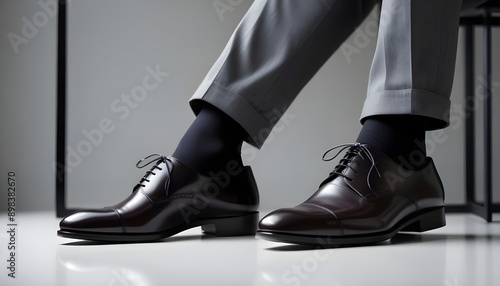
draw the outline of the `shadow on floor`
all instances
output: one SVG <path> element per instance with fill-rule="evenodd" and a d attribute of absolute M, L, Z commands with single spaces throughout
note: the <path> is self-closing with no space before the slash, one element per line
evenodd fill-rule
<path fill-rule="evenodd" d="M 343 245 L 335 247 L 325 247 L 328 248 L 340 248 L 363 247 L 378 247 L 395 245 L 408 244 L 426 243 L 440 241 L 458 241 L 475 242 L 486 241 L 491 242 L 500 240 L 500 235 L 482 234 L 421 234 L 399 233 L 391 239 L 377 243 L 356 245 Z M 317 245 L 299 245 L 289 244 L 287 245 L 282 245 L 268 248 L 265 250 L 278 251 L 304 251 L 325 248 Z"/>

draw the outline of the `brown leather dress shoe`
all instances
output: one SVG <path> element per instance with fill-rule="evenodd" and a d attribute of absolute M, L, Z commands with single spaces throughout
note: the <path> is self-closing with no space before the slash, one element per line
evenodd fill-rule
<path fill-rule="evenodd" d="M 409 171 L 401 167 L 382 152 L 368 146 L 357 143 L 338 146 L 331 149 L 342 148 L 337 155 L 344 149 L 348 149 L 344 157 L 311 197 L 296 207 L 279 209 L 267 215 L 260 221 L 257 236 L 272 241 L 328 247 L 343 245 L 369 244 L 389 239 L 401 231 L 412 231 L 421 232 L 445 226 L 443 186 L 432 159 L 428 157 L 425 167 L 417 171 Z"/>
<path fill-rule="evenodd" d="M 254 235 L 257 227 L 259 198 L 256 184 L 252 171 L 248 166 L 244 167 L 228 164 L 226 170 L 218 173 L 211 177 L 199 175 L 174 158 L 155 154 L 147 157 L 151 159 L 148 164 L 138 165 L 144 161 L 139 161 L 137 167 L 143 167 L 151 163 L 156 162 L 153 166 L 133 189 L 133 193 L 123 201 L 115 205 L 95 210 L 86 210 L 77 212 L 63 219 L 60 223 L 60 229 L 57 235 L 65 237 L 101 241 L 130 242 L 151 241 L 168 237 L 190 228 L 202 225 L 203 232 L 220 236 Z"/>

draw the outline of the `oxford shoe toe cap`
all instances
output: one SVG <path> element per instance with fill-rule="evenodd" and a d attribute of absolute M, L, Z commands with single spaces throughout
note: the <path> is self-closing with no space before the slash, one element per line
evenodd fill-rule
<path fill-rule="evenodd" d="M 66 230 L 88 232 L 100 232 L 119 233 L 123 232 L 123 227 L 121 219 L 119 215 L 112 209 L 105 208 L 98 210 L 80 211 L 70 215 L 64 218 L 60 223 L 60 230 Z"/>
<path fill-rule="evenodd" d="M 305 235 L 320 235 L 343 236 L 342 226 L 336 217 L 332 212 L 328 211 L 321 207 L 313 204 L 302 204 L 293 208 L 283 208 L 272 212 L 264 217 L 259 223 L 259 231 L 264 232 L 272 232 L 288 234 Z"/>

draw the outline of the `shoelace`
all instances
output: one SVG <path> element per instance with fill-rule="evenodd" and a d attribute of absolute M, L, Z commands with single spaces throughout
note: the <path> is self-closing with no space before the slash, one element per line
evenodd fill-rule
<path fill-rule="evenodd" d="M 169 176 L 165 182 L 164 188 L 167 193 L 170 185 L 170 176 L 172 171 L 171 167 L 168 162 L 173 163 L 170 159 L 160 154 L 155 153 L 147 156 L 136 163 L 136 168 L 143 168 L 152 163 L 155 163 L 150 170 L 148 170 L 144 176 L 140 180 L 137 186 L 145 187 L 145 182 L 151 181 L 148 179 L 150 175 L 156 175 L 155 170 L 163 170 L 158 166 L 162 163 L 165 163 L 168 171 Z M 146 163 L 142 162 L 146 161 Z"/>
<path fill-rule="evenodd" d="M 339 162 L 332 172 L 330 172 L 329 177 L 326 181 L 330 180 L 331 177 L 335 175 L 341 176 L 351 181 L 354 179 L 348 177 L 343 171 L 348 168 L 353 170 L 356 174 L 358 172 L 353 168 L 352 163 L 356 155 L 360 155 L 364 160 L 363 153 L 371 163 L 370 171 L 368 172 L 367 181 L 369 185 L 368 177 L 369 178 L 374 168 L 380 178 L 381 177 L 380 173 L 376 166 L 375 160 L 369 149 L 368 149 L 366 144 L 356 143 L 349 143 L 335 146 L 329 149 L 323 154 L 322 159 L 324 161 L 330 161 L 334 159 L 342 152 L 346 149 L 348 149 L 345 155 Z M 341 148 L 334 156 L 328 157 L 327 156 L 331 151 Z"/>

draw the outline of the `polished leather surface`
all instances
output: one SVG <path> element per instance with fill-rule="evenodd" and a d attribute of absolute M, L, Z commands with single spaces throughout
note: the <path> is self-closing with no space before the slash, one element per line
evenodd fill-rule
<path fill-rule="evenodd" d="M 229 165 L 227 171 L 216 173 L 213 177 L 201 176 L 174 158 L 165 158 L 157 161 L 148 175 L 133 189 L 133 193 L 123 201 L 115 205 L 95 210 L 88 210 L 80 211 L 65 218 L 60 223 L 61 231 L 74 231 L 87 233 L 138 234 L 163 232 L 193 224 L 197 222 L 209 219 L 241 216 L 246 214 L 255 213 L 258 207 L 259 197 L 254 177 L 250 167 L 238 167 Z"/>
<path fill-rule="evenodd" d="M 345 167 L 337 166 L 335 170 L 340 174 L 333 173 L 322 183 L 317 191 L 303 203 L 295 207 L 279 209 L 265 216 L 259 223 L 259 232 L 299 235 L 339 237 L 354 235 L 367 235 L 389 231 L 405 218 L 423 211 L 438 208 L 444 206 L 444 193 L 441 181 L 431 158 L 427 158 L 427 163 L 424 168 L 412 172 L 402 168 L 380 151 L 365 145 L 365 152 L 354 144 L 340 162 Z"/>

